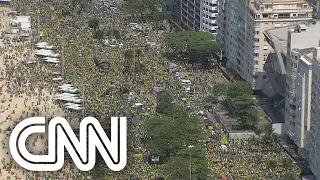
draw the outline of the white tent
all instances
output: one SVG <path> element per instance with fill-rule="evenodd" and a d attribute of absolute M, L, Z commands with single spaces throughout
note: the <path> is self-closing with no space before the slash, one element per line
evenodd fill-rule
<path fill-rule="evenodd" d="M 54 81 L 62 80 L 62 77 L 56 77 L 58 78 L 53 78 L 53 82 Z"/>
<path fill-rule="evenodd" d="M 69 88 L 70 87 L 66 88 L 60 88 L 60 90 L 66 92 L 71 93 L 75 93 L 80 89 L 71 87 Z"/>
<path fill-rule="evenodd" d="M 48 45 L 48 43 L 44 42 L 40 42 L 35 45 L 37 46 L 44 46 Z"/>
<path fill-rule="evenodd" d="M 55 55 L 51 50 L 41 49 L 40 50 L 36 50 L 35 53 L 36 55 L 45 56 L 51 56 L 51 57 Z"/>
<path fill-rule="evenodd" d="M 58 53 L 56 53 L 49 56 L 51 57 L 58 58 L 62 56 Z"/>
<path fill-rule="evenodd" d="M 58 87 L 61 88 L 73 87 L 73 85 L 69 84 L 64 84 Z"/>
<path fill-rule="evenodd" d="M 45 62 L 53 63 L 57 64 L 61 62 L 60 61 L 52 60 L 45 60 Z"/>
<path fill-rule="evenodd" d="M 77 106 L 68 106 L 65 108 L 69 109 L 78 110 L 82 110 L 84 108 Z"/>
<path fill-rule="evenodd" d="M 136 103 L 131 107 L 139 107 L 144 105 L 141 103 Z"/>
<path fill-rule="evenodd" d="M 30 64 L 36 63 L 36 61 L 28 61 L 25 63 Z"/>
<path fill-rule="evenodd" d="M 49 57 L 45 57 L 42 59 L 46 60 L 50 60 L 59 61 L 59 59 L 57 58 Z"/>
<path fill-rule="evenodd" d="M 54 72 L 51 74 L 56 75 L 61 75 L 61 73 L 59 72 Z"/>

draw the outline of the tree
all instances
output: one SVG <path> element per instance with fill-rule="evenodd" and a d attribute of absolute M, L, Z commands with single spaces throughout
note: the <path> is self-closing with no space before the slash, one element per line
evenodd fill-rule
<path fill-rule="evenodd" d="M 157 98 L 158 104 L 156 108 L 156 112 L 164 114 L 171 112 L 171 111 L 173 107 L 173 100 L 174 100 L 170 92 L 168 91 L 162 91 L 157 94 Z"/>
<path fill-rule="evenodd" d="M 192 148 L 186 148 L 182 149 L 178 152 L 176 156 L 172 157 L 165 166 L 164 171 L 164 172 L 170 180 L 181 179 L 186 180 L 184 179 L 189 179 L 190 175 L 190 153 L 191 155 L 191 167 L 192 179 L 194 179 L 203 180 L 208 179 L 208 175 L 210 172 L 208 168 L 208 163 L 206 159 L 205 153 L 201 147 L 196 146 Z"/>
<path fill-rule="evenodd" d="M 256 109 L 248 109 L 250 110 L 241 111 L 241 113 L 239 113 L 240 116 L 237 120 L 241 126 L 242 126 L 249 129 L 255 129 L 255 128 L 258 124 L 258 113 Z"/>
<path fill-rule="evenodd" d="M 289 169 L 293 166 L 292 161 L 292 160 L 286 157 L 285 157 L 281 160 L 281 164 L 282 168 L 287 169 Z"/>
<path fill-rule="evenodd" d="M 277 161 L 272 159 L 270 159 L 269 161 L 268 159 L 266 166 L 267 164 L 267 167 L 271 169 L 275 169 L 277 166 Z"/>
<path fill-rule="evenodd" d="M 165 174 L 166 179 L 171 180 L 184 180 L 189 179 L 189 160 L 182 157 L 173 157 L 166 163 L 163 174 Z"/>
<path fill-rule="evenodd" d="M 118 29 L 114 29 L 112 33 L 112 29 L 110 28 L 111 29 L 106 29 L 106 35 L 111 37 L 111 36 L 113 32 L 113 37 L 117 39 L 120 39 L 121 38 L 121 34 L 119 30 Z"/>
<path fill-rule="evenodd" d="M 184 107 L 180 106 L 174 106 L 174 112 L 172 112 L 172 108 L 166 114 L 162 114 L 153 118 L 145 120 L 143 123 L 143 126 L 145 130 L 147 139 L 147 149 L 149 149 L 153 155 L 161 156 L 162 160 L 169 156 L 170 154 L 174 154 L 181 149 L 185 147 L 189 144 L 193 144 L 194 145 L 198 144 L 200 140 L 204 139 L 206 136 L 202 129 L 202 125 L 200 119 L 194 118 L 190 118 Z"/>
<path fill-rule="evenodd" d="M 144 14 L 153 11 L 158 11 L 159 8 L 163 7 L 164 0 L 127 0 L 124 5 L 124 8 L 128 10 L 131 13 L 139 13 L 142 18 Z"/>
<path fill-rule="evenodd" d="M 291 172 L 286 172 L 285 175 L 280 179 L 285 180 L 297 180 L 298 179 L 296 175 L 295 175 Z"/>
<path fill-rule="evenodd" d="M 257 110 L 252 107 L 255 98 L 253 95 L 253 91 L 251 83 L 245 82 L 235 82 L 237 83 L 225 84 L 216 84 L 212 89 L 212 95 L 215 100 L 222 103 L 232 117 L 237 117 L 237 121 L 245 128 L 255 129 L 259 119 Z"/>
<path fill-rule="evenodd" d="M 94 33 L 94 37 L 95 39 L 99 39 L 100 40 L 104 38 L 104 33 L 105 35 L 104 30 L 100 29 L 96 30 Z"/>
<path fill-rule="evenodd" d="M 211 34 L 206 32 L 184 31 L 181 31 L 177 32 L 172 32 L 166 35 L 165 40 L 166 44 L 170 47 L 176 51 L 174 52 L 180 54 L 180 56 L 187 58 L 189 62 L 193 63 L 197 62 L 201 62 L 205 64 L 208 62 L 208 58 L 211 58 L 213 54 L 214 54 L 219 51 L 219 46 L 215 39 L 215 36 Z"/>
<path fill-rule="evenodd" d="M 98 28 L 99 24 L 99 20 L 97 18 L 94 18 L 90 19 L 88 23 L 89 27 L 94 29 L 95 30 Z"/>

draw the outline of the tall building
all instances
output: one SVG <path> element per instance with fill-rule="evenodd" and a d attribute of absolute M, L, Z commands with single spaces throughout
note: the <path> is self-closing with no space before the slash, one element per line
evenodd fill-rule
<path fill-rule="evenodd" d="M 296 145 L 298 154 L 309 161 L 310 167 L 315 175 L 319 172 L 315 170 L 320 168 L 320 144 L 318 134 L 320 134 L 320 128 L 317 129 L 317 123 L 319 118 L 316 114 L 319 112 L 320 102 L 317 91 L 320 91 L 316 85 L 320 68 L 316 60 L 320 55 L 319 48 L 314 48 L 320 46 L 320 21 L 309 21 L 297 25 L 269 30 L 264 33 L 266 39 L 272 47 L 274 51 L 269 54 L 264 68 L 267 76 L 266 91 L 271 91 L 270 97 L 278 95 L 282 97 L 285 102 L 285 127 L 287 135 L 291 138 Z M 285 81 L 282 80 L 285 75 Z M 319 174 L 317 179 L 320 179 Z"/>
<path fill-rule="evenodd" d="M 202 11 L 202 22 L 201 31 L 208 32 L 213 34 L 217 34 L 217 30 L 218 28 L 217 24 L 218 8 L 218 0 L 202 0 L 203 7 Z"/>
<path fill-rule="evenodd" d="M 180 0 L 176 1 L 172 0 L 165 0 L 165 10 L 171 12 L 174 16 L 174 20 L 181 25 L 186 28 L 191 30 L 209 32 L 216 35 L 218 27 L 217 24 L 218 8 L 218 4 L 217 0 Z"/>
<path fill-rule="evenodd" d="M 320 64 L 318 60 L 320 59 L 320 48 L 314 48 L 320 46 L 320 22 L 313 21 L 301 24 L 298 26 L 293 26 L 269 30 L 264 33 L 267 40 L 274 50 L 273 52 L 269 54 L 264 68 L 268 79 L 267 86 L 268 90 L 272 90 L 271 96 L 279 95 L 282 96 L 284 91 L 285 107 L 285 120 L 286 132 L 296 145 L 298 153 L 308 161 L 311 169 L 316 177 L 320 180 L 320 175 L 318 170 L 320 167 L 320 144 L 319 139 L 320 133 L 319 122 L 319 109 L 320 105 L 319 94 L 320 91 L 319 86 Z M 283 79 L 284 74 L 286 77 L 286 83 L 282 87 Z M 284 71 L 283 67 L 286 67 Z"/>
<path fill-rule="evenodd" d="M 179 7 L 180 12 L 180 16 L 179 22 L 185 27 L 192 30 L 199 31 L 201 30 L 202 26 L 202 16 L 203 10 L 202 12 L 203 6 L 202 0 L 180 0 L 180 4 L 179 2 L 180 8 Z"/>
<path fill-rule="evenodd" d="M 313 16 L 315 17 L 313 18 L 320 19 L 320 0 L 307 0 L 307 3 L 308 1 L 313 8 L 314 10 Z"/>
<path fill-rule="evenodd" d="M 320 40 L 319 42 L 319 47 L 315 48 L 313 58 L 314 63 L 313 64 L 313 68 L 312 89 L 312 96 L 311 100 L 312 104 L 311 119 L 311 128 L 310 143 L 309 164 L 310 168 L 317 179 L 320 179 L 320 143 L 320 113 L 319 109 L 320 105 L 320 100 L 319 96 L 320 92 Z"/>
<path fill-rule="evenodd" d="M 312 7 L 306 2 L 302 0 L 219 0 L 218 35 L 218 40 L 222 47 L 224 56 L 227 62 L 227 66 L 233 69 L 244 79 L 249 82 L 251 82 L 255 90 L 262 90 L 263 86 L 263 82 L 266 77 L 263 67 L 268 54 L 272 51 L 272 47 L 266 42 L 263 32 L 267 30 L 279 27 L 292 25 L 302 21 L 311 20 L 312 18 Z"/>

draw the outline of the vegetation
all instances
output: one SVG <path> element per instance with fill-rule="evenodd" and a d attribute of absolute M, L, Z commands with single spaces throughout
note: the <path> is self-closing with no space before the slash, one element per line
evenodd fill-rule
<path fill-rule="evenodd" d="M 93 18 L 91 19 L 90 19 L 88 23 L 89 27 L 95 29 L 93 30 L 97 30 L 97 29 L 99 26 L 99 20 L 97 18 Z"/>
<path fill-rule="evenodd" d="M 163 6 L 164 1 L 162 0 L 126 0 L 125 5 L 124 3 L 124 8 L 128 10 L 131 13 L 136 13 L 140 14 L 141 17 L 144 17 L 144 14 L 146 14 L 151 12 L 155 12 L 162 8 Z"/>
<path fill-rule="evenodd" d="M 151 154 L 160 158 L 160 162 L 165 164 L 162 170 L 162 175 L 166 176 L 169 179 L 188 179 L 190 170 L 190 155 L 191 153 L 192 175 L 195 179 L 206 179 L 208 172 L 208 164 L 206 159 L 204 150 L 201 147 L 199 141 L 204 139 L 208 136 L 203 130 L 201 120 L 197 118 L 190 117 L 185 108 L 173 103 L 173 98 L 168 91 L 163 91 L 158 94 L 157 116 L 144 121 L 143 126 L 146 133 L 147 141 L 147 149 Z M 192 144 L 193 148 L 187 148 Z"/>
<path fill-rule="evenodd" d="M 237 118 L 238 123 L 244 128 L 255 129 L 258 122 L 258 113 L 254 106 L 255 97 L 253 95 L 252 85 L 247 82 L 235 82 L 237 83 L 223 84 L 218 84 L 213 87 L 212 91 L 212 95 L 206 98 L 207 101 L 211 101 L 213 103 L 219 103 L 223 104 L 225 108 L 229 111 L 229 114 L 233 117 Z"/>
<path fill-rule="evenodd" d="M 176 53 L 182 58 L 184 58 L 188 60 L 188 62 L 193 63 L 199 62 L 204 64 L 208 64 L 208 59 L 212 57 L 212 55 L 219 51 L 219 47 L 217 42 L 215 40 L 215 36 L 211 34 L 206 32 L 184 31 L 177 31 L 179 32 L 174 32 L 167 34 L 165 40 L 167 44 L 170 48 L 174 49 L 174 53 Z"/>
<path fill-rule="evenodd" d="M 104 30 L 100 29 L 96 30 L 94 33 L 94 37 L 95 39 L 99 39 L 100 40 L 104 38 L 105 34 Z"/>

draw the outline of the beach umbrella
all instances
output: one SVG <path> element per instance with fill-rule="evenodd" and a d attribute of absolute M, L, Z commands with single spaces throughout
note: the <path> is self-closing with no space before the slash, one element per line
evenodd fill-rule
<path fill-rule="evenodd" d="M 187 101 L 187 98 L 184 97 L 180 99 L 183 101 Z"/>

